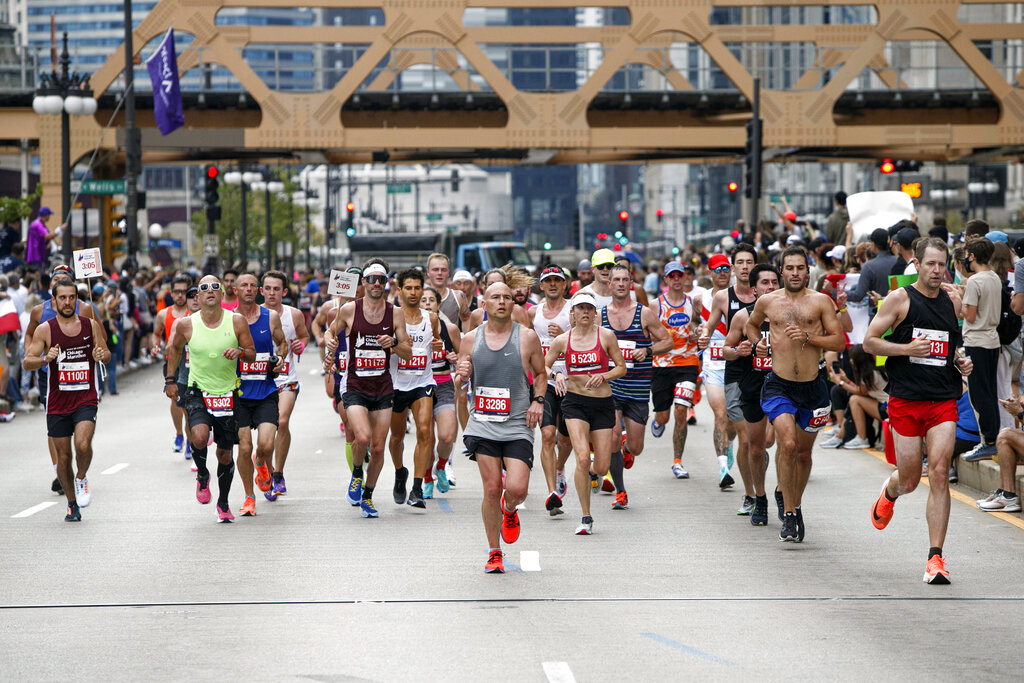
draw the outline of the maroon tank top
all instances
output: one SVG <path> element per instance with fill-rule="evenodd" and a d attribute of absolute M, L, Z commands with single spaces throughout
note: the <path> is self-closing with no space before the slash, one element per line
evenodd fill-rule
<path fill-rule="evenodd" d="M 385 311 L 381 323 L 368 323 L 363 314 L 363 299 L 356 299 L 353 322 L 348 335 L 348 362 L 346 390 L 353 391 L 369 396 L 382 396 L 393 392 L 392 378 L 390 372 L 390 349 L 382 349 L 377 341 L 377 335 L 395 336 L 393 325 L 393 305 L 385 301 Z"/>
<path fill-rule="evenodd" d="M 92 357 L 95 340 L 90 318 L 79 315 L 80 331 L 76 335 L 68 336 L 61 330 L 57 317 L 46 322 L 50 327 L 51 347 L 56 346 L 60 349 L 57 359 L 49 363 L 48 380 L 48 391 L 46 405 L 47 414 L 71 414 L 79 407 L 98 404 L 95 381 L 96 364 Z"/>

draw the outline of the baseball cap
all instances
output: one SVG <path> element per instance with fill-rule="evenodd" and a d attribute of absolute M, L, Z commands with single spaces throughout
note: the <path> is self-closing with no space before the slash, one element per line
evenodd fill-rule
<path fill-rule="evenodd" d="M 841 260 L 845 258 L 846 251 L 846 247 L 843 245 L 836 245 L 830 250 L 826 253 L 826 257 L 832 258 L 837 260 Z"/>
<path fill-rule="evenodd" d="M 695 274 L 695 266 L 691 263 L 685 263 L 682 267 L 684 272 L 692 274 Z"/>
<path fill-rule="evenodd" d="M 566 280 L 563 269 L 556 265 L 552 264 L 542 270 L 539 277 L 539 283 L 551 277 L 557 277 Z"/>
<path fill-rule="evenodd" d="M 106 286 L 109 289 L 118 289 L 118 282 L 112 279 L 111 279 L 107 281 Z"/>
<path fill-rule="evenodd" d="M 53 211 L 48 207 L 44 206 L 40 208 L 39 215 L 41 216 L 45 216 L 52 215 Z"/>
<path fill-rule="evenodd" d="M 684 271 L 683 265 L 677 261 L 671 261 L 665 265 L 664 270 L 664 274 L 667 278 L 667 276 L 672 273 L 683 273 Z"/>
<path fill-rule="evenodd" d="M 997 242 L 1008 243 L 1008 236 L 1005 232 L 996 230 L 997 231 L 991 231 L 986 234 L 985 237 L 994 243 Z"/>
<path fill-rule="evenodd" d="M 104 294 L 104 288 L 102 284 L 96 283 L 92 288 L 92 295 L 97 296 Z"/>
<path fill-rule="evenodd" d="M 584 259 L 579 262 L 578 266 L 577 271 L 588 270 L 586 271 L 592 270 L 590 260 Z"/>
<path fill-rule="evenodd" d="M 913 243 L 920 235 L 919 231 L 912 228 L 903 228 L 895 235 L 895 240 L 903 249 L 909 249 Z"/>
<path fill-rule="evenodd" d="M 465 281 L 472 282 L 475 280 L 472 276 L 468 271 L 464 270 L 459 270 L 455 272 L 453 278 L 453 282 L 460 282 Z"/>
<path fill-rule="evenodd" d="M 595 266 L 605 264 L 610 264 L 614 265 L 615 261 L 615 255 L 613 251 L 609 249 L 599 249 L 593 253 L 590 261 L 591 266 Z"/>
<path fill-rule="evenodd" d="M 582 304 L 588 304 L 597 309 L 597 302 L 595 298 L 592 294 L 585 292 L 579 292 L 571 299 L 571 309 Z"/>
<path fill-rule="evenodd" d="M 726 266 L 731 267 L 730 261 L 726 255 L 718 253 L 711 256 L 708 261 L 708 268 L 712 270 L 719 267 Z"/>
<path fill-rule="evenodd" d="M 198 289 L 196 286 L 192 286 L 187 290 L 186 294 L 186 298 L 196 297 L 198 293 Z"/>
<path fill-rule="evenodd" d="M 792 222 L 796 222 L 798 217 L 796 213 L 792 211 L 788 211 L 783 214 L 784 218 Z"/>

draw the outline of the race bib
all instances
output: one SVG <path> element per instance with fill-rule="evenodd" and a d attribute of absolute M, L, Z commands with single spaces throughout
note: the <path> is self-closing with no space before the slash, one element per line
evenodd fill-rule
<path fill-rule="evenodd" d="M 707 369 L 714 370 L 724 370 L 725 366 L 725 361 L 723 353 L 724 345 L 724 341 L 711 341 L 707 348 L 706 365 Z"/>
<path fill-rule="evenodd" d="M 568 355 L 568 370 L 569 374 L 587 374 L 601 370 L 601 364 L 599 361 L 599 353 L 595 351 L 580 352 L 572 351 Z"/>
<path fill-rule="evenodd" d="M 765 357 L 753 356 L 753 367 L 758 370 L 764 371 L 768 371 L 772 370 L 772 358 L 770 355 Z"/>
<path fill-rule="evenodd" d="M 447 351 L 443 349 L 440 350 L 432 349 L 431 355 L 432 371 L 439 371 L 444 370 L 447 362 Z"/>
<path fill-rule="evenodd" d="M 912 331 L 912 339 L 924 337 L 930 341 L 930 348 L 928 357 L 909 357 L 910 363 L 917 364 L 942 367 L 946 365 L 949 353 L 949 335 L 948 331 L 933 330 L 924 328 L 918 328 L 914 327 Z"/>
<path fill-rule="evenodd" d="M 212 417 L 229 417 L 233 415 L 233 406 L 234 392 L 230 392 L 220 395 L 203 392 L 203 397 L 207 410 Z"/>
<path fill-rule="evenodd" d="M 824 407 L 815 409 L 812 415 L 803 431 L 810 433 L 816 433 L 825 427 L 828 423 L 831 410 L 831 404 Z"/>
<path fill-rule="evenodd" d="M 289 374 L 290 368 L 290 361 L 286 360 L 284 364 L 283 368 L 279 374 L 283 376 Z"/>
<path fill-rule="evenodd" d="M 249 363 L 239 358 L 239 375 L 242 380 L 251 381 L 260 381 L 266 379 L 268 371 L 270 358 L 270 353 L 257 353 L 254 361 Z"/>
<path fill-rule="evenodd" d="M 636 348 L 636 343 L 633 341 L 619 340 L 618 345 L 625 362 L 625 367 L 628 369 L 634 369 L 634 363 L 633 354 Z"/>
<path fill-rule="evenodd" d="M 409 376 L 418 376 L 424 374 L 428 361 L 428 357 L 426 353 L 413 354 L 408 360 L 399 358 L 398 363 L 397 370 L 399 374 Z"/>
<path fill-rule="evenodd" d="M 62 391 L 84 391 L 90 389 L 90 365 L 88 361 L 82 362 L 58 362 L 58 388 Z"/>
<path fill-rule="evenodd" d="M 343 375 L 346 371 L 347 367 L 348 354 L 345 352 L 341 352 L 343 353 L 338 354 L 336 361 L 337 365 L 337 372 Z"/>
<path fill-rule="evenodd" d="M 504 422 L 509 419 L 511 406 L 510 395 L 510 390 L 506 388 L 476 387 L 474 394 L 474 416 L 479 420 L 490 422 Z"/>
<path fill-rule="evenodd" d="M 377 377 L 383 375 L 387 368 L 387 356 L 386 352 L 382 350 L 366 349 L 355 349 L 355 373 L 357 377 Z"/>
<path fill-rule="evenodd" d="M 686 381 L 675 384 L 673 404 L 680 405 L 686 407 L 692 407 L 695 395 L 696 385 L 692 382 Z"/>

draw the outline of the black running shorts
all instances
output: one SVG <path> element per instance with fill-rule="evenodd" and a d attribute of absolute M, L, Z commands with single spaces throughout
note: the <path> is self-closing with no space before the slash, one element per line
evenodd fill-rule
<path fill-rule="evenodd" d="M 275 391 L 270 395 L 262 399 L 250 399 L 240 398 L 236 399 L 234 412 L 236 423 L 239 429 L 256 429 L 262 424 L 273 424 L 276 428 L 279 419 L 278 392 Z"/>
<path fill-rule="evenodd" d="M 47 433 L 50 438 L 68 438 L 74 435 L 75 426 L 79 423 L 87 421 L 96 422 L 97 410 L 97 405 L 85 405 L 77 407 L 72 413 L 47 414 Z"/>
<path fill-rule="evenodd" d="M 519 439 L 511 441 L 499 441 L 467 435 L 464 438 L 464 445 L 471 455 L 486 456 L 509 459 L 508 458 L 524 461 L 532 470 L 534 457 L 533 452 L 533 442 L 527 439 Z"/>

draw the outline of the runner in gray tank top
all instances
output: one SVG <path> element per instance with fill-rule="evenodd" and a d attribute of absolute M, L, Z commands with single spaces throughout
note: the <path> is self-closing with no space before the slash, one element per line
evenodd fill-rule
<path fill-rule="evenodd" d="M 454 381 L 458 383 L 467 376 L 472 382 L 472 413 L 464 435 L 464 442 L 473 459 L 477 461 L 483 484 L 484 498 L 481 510 L 489 548 L 485 572 L 503 573 L 503 565 L 499 537 L 506 543 L 513 543 L 519 538 L 520 528 L 516 506 L 525 500 L 533 461 L 533 433 L 543 414 L 544 396 L 547 390 L 547 374 L 539 340 L 534 331 L 511 322 L 513 306 L 512 291 L 505 283 L 495 283 L 486 290 L 483 302 L 488 314 L 488 321 L 463 337 Z M 533 374 L 532 392 L 527 380 L 527 371 Z M 504 492 L 502 488 L 502 466 L 506 472 Z"/>

